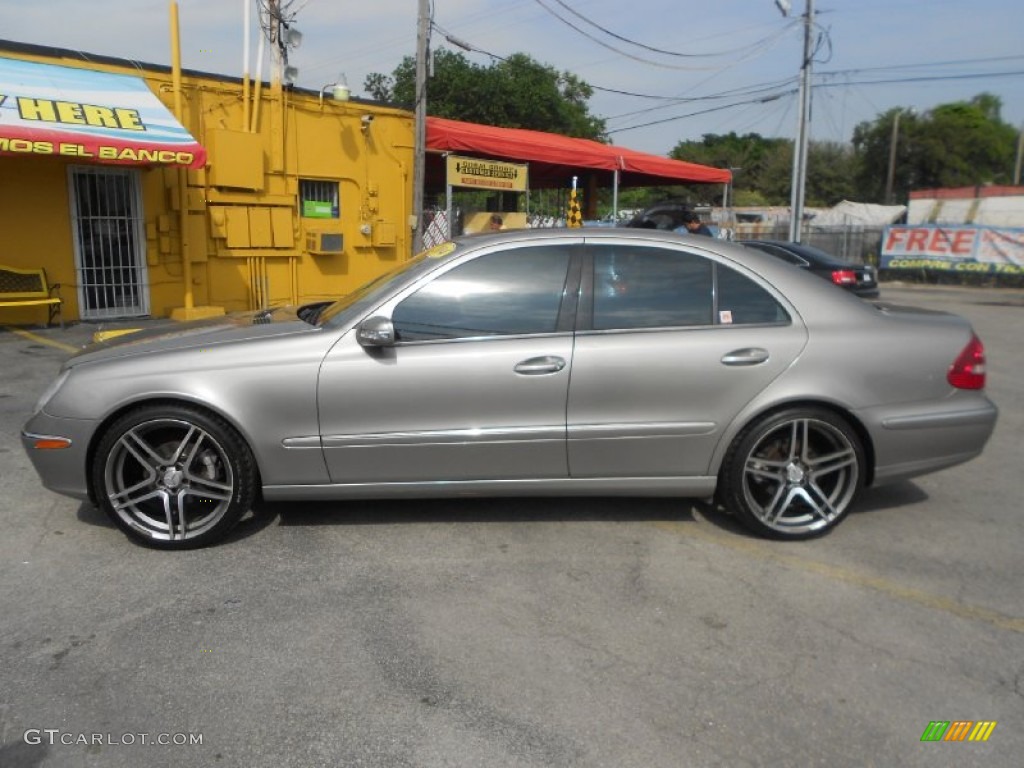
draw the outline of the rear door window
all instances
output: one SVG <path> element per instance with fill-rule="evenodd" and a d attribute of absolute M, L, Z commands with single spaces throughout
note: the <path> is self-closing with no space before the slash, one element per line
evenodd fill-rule
<path fill-rule="evenodd" d="M 652 328 L 789 323 L 791 317 L 767 289 L 738 271 L 699 254 L 646 246 L 596 244 L 589 247 L 593 260 L 591 328 L 595 330 L 628 330 Z"/>
<path fill-rule="evenodd" d="M 791 322 L 788 313 L 768 291 L 748 277 L 731 268 L 721 264 L 716 264 L 717 320 L 720 324 L 738 325 L 751 324 L 773 324 Z"/>
<path fill-rule="evenodd" d="M 593 314 L 593 327 L 598 330 L 704 325 L 712 324 L 713 300 L 712 262 L 703 257 L 684 252 L 647 247 L 598 245 L 594 247 Z"/>

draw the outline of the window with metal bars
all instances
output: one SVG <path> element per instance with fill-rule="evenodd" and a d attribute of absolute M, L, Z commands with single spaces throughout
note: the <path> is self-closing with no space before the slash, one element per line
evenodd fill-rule
<path fill-rule="evenodd" d="M 137 171 L 133 169 L 119 169 L 96 166 L 76 167 L 69 168 L 80 316 L 85 320 L 143 316 L 149 313 L 149 295 L 148 274 L 145 257 L 145 241 L 141 234 L 141 201 Z"/>
<path fill-rule="evenodd" d="M 299 179 L 299 201 L 300 215 L 304 218 L 327 218 L 338 219 L 340 214 L 339 199 L 339 183 L 332 181 Z"/>

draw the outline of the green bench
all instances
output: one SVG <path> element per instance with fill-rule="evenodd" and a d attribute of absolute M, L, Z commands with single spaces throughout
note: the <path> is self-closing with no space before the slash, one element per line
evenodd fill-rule
<path fill-rule="evenodd" d="M 49 327 L 55 317 L 59 318 L 61 327 L 63 330 L 62 300 L 59 292 L 60 284 L 48 285 L 44 269 L 21 269 L 0 265 L 0 307 L 46 306 L 48 311 L 47 327 Z"/>

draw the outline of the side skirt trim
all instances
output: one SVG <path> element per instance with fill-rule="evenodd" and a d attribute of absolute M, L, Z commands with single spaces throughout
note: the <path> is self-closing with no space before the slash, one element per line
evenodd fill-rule
<path fill-rule="evenodd" d="M 268 500 L 325 500 L 351 498 L 429 498 L 527 496 L 637 496 L 705 498 L 714 495 L 717 477 L 698 476 L 688 478 L 662 477 L 579 479 L 454 481 L 389 483 L 361 483 L 293 486 L 269 485 L 263 487 L 264 498 Z"/>

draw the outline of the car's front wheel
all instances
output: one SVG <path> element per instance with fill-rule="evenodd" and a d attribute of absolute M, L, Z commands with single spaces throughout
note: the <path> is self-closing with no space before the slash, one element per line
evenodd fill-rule
<path fill-rule="evenodd" d="M 801 539 L 820 535 L 834 528 L 844 518 L 864 482 L 864 451 L 858 436 L 846 421 L 831 411 L 809 407 L 790 409 L 765 416 L 753 423 L 737 436 L 724 459 L 720 483 L 720 498 L 741 523 L 759 535 L 782 539 Z"/>
<path fill-rule="evenodd" d="M 247 444 L 226 421 L 201 409 L 183 405 L 158 405 L 136 408 L 117 419 L 104 434 L 95 451 L 92 469 L 97 500 L 111 520 L 133 539 L 150 546 L 165 549 L 183 549 L 207 545 L 225 536 L 255 501 L 257 482 L 255 462 Z"/>

